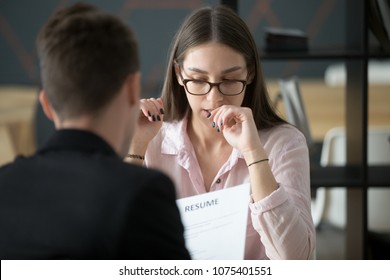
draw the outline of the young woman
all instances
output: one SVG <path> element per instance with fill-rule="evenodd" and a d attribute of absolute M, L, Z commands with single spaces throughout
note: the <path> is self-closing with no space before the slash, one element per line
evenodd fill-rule
<path fill-rule="evenodd" d="M 184 22 L 174 38 L 161 98 L 140 100 L 142 111 L 136 136 L 132 143 L 129 156 L 134 161 L 144 162 L 146 166 L 163 170 L 175 181 L 178 197 L 185 197 L 232 187 L 249 182 L 251 186 L 250 216 L 248 222 L 245 255 L 245 259 L 308 259 L 312 257 L 315 249 L 315 231 L 310 211 L 311 207 L 308 147 L 304 136 L 294 127 L 290 125 L 277 115 L 271 105 L 260 66 L 256 45 L 251 34 L 246 25 L 235 12 L 223 6 L 202 8 L 192 13 Z"/>

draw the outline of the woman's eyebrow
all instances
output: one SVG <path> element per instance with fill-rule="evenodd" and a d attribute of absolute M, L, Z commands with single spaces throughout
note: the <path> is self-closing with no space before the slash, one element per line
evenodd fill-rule
<path fill-rule="evenodd" d="M 222 74 L 226 74 L 232 72 L 243 69 L 243 67 L 239 66 L 235 66 L 233 67 L 232 67 L 222 71 Z"/>
<path fill-rule="evenodd" d="M 188 67 L 187 69 L 190 71 L 204 74 L 208 74 L 208 72 L 204 70 L 198 69 L 200 68 L 192 67 Z"/>
<path fill-rule="evenodd" d="M 234 66 L 232 67 L 224 70 L 220 73 L 225 74 L 230 73 L 235 71 L 243 69 L 243 67 L 239 66 Z M 208 72 L 195 67 L 188 67 L 187 69 L 190 71 L 204 74 L 208 74 Z"/>

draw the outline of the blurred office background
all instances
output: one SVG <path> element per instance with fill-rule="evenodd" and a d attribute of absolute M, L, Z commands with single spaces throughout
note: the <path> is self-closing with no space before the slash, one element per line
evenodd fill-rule
<path fill-rule="evenodd" d="M 7 0 L 0 0 L 0 165 L 11 160 L 17 154 L 30 154 L 44 142 L 53 129 L 52 124 L 46 120 L 37 102 L 37 94 L 39 87 L 39 72 L 35 47 L 35 38 L 40 28 L 55 10 L 78 1 L 64 0 L 39 0 L 35 1 Z M 216 0 L 120 0 L 114 1 L 88 0 L 83 2 L 91 3 L 124 19 L 134 30 L 138 38 L 142 67 L 142 97 L 156 97 L 160 94 L 170 43 L 176 31 L 186 16 L 193 10 L 202 6 L 220 3 Z M 335 57 L 326 58 L 321 57 L 312 59 L 264 59 L 262 63 L 270 94 L 276 104 L 280 91 L 279 80 L 294 76 L 299 79 L 299 88 L 313 140 L 321 143 L 328 131 L 335 127 L 345 127 L 345 82 L 344 59 Z M 309 49 L 343 49 L 346 44 L 346 35 L 348 31 L 345 23 L 347 0 L 240 0 L 237 7 L 239 15 L 245 20 L 253 34 L 261 53 L 265 46 L 265 27 L 273 27 L 297 29 L 303 31 L 308 37 Z M 373 72 L 370 74 L 373 82 L 369 82 L 369 126 L 390 126 L 390 68 L 388 68 L 388 56 L 372 58 Z M 318 226 L 319 239 L 318 258 L 333 259 L 345 259 L 343 225 L 329 223 L 322 221 Z M 378 41 L 369 33 L 369 45 L 378 46 Z M 278 102 L 278 108 L 282 114 L 286 114 L 283 102 Z M 375 73 L 385 78 L 375 81 Z"/>
<path fill-rule="evenodd" d="M 170 43 L 176 31 L 183 20 L 192 10 L 205 5 L 212 5 L 221 2 L 217 0 L 152 0 L 148 1 L 138 0 L 108 1 L 88 0 L 86 1 L 123 18 L 135 31 L 139 40 L 142 65 L 143 97 L 158 96 L 162 82 Z M 240 15 L 247 23 L 253 33 L 260 50 L 264 48 L 264 28 L 269 27 L 292 28 L 301 30 L 307 33 L 310 47 L 318 47 L 341 46 L 345 45 L 345 1 L 335 0 L 325 1 L 321 0 L 269 1 L 246 0 L 238 2 L 238 11 Z M 0 4 L 0 85 L 5 86 L 14 85 L 37 88 L 39 84 L 39 72 L 35 47 L 35 38 L 39 30 L 52 12 L 63 6 L 68 5 L 78 1 L 66 0 L 13 1 L 2 0 Z M 326 67 L 335 61 L 320 60 L 307 62 L 275 60 L 277 61 L 263 61 L 264 73 L 268 80 L 295 75 L 306 78 L 323 80 Z M 39 132 L 36 137 L 38 147 L 45 140 L 46 130 L 42 127 L 51 125 L 38 113 L 39 120 L 42 125 L 38 127 Z"/>

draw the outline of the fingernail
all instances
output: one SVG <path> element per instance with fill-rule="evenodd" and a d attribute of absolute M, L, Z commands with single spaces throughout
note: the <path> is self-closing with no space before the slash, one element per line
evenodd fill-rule
<path fill-rule="evenodd" d="M 155 115 L 153 115 L 152 118 L 153 121 L 156 121 Z"/>
<path fill-rule="evenodd" d="M 214 121 L 212 123 L 212 127 L 216 127 L 214 126 L 216 125 Z"/>
<path fill-rule="evenodd" d="M 160 121 L 161 121 L 161 119 L 159 115 L 157 115 L 157 120 Z"/>
<path fill-rule="evenodd" d="M 160 113 L 163 114 L 164 114 L 164 110 L 161 108 L 160 109 Z"/>

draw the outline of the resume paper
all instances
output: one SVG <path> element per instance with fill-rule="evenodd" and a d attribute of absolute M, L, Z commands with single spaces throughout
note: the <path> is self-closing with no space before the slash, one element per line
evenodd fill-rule
<path fill-rule="evenodd" d="M 178 199 L 177 203 L 185 230 L 184 234 L 187 247 L 191 255 L 192 259 L 199 260 L 242 260 L 244 256 L 245 242 L 249 203 L 250 185 L 249 183 L 225 189 L 194 196 Z"/>

